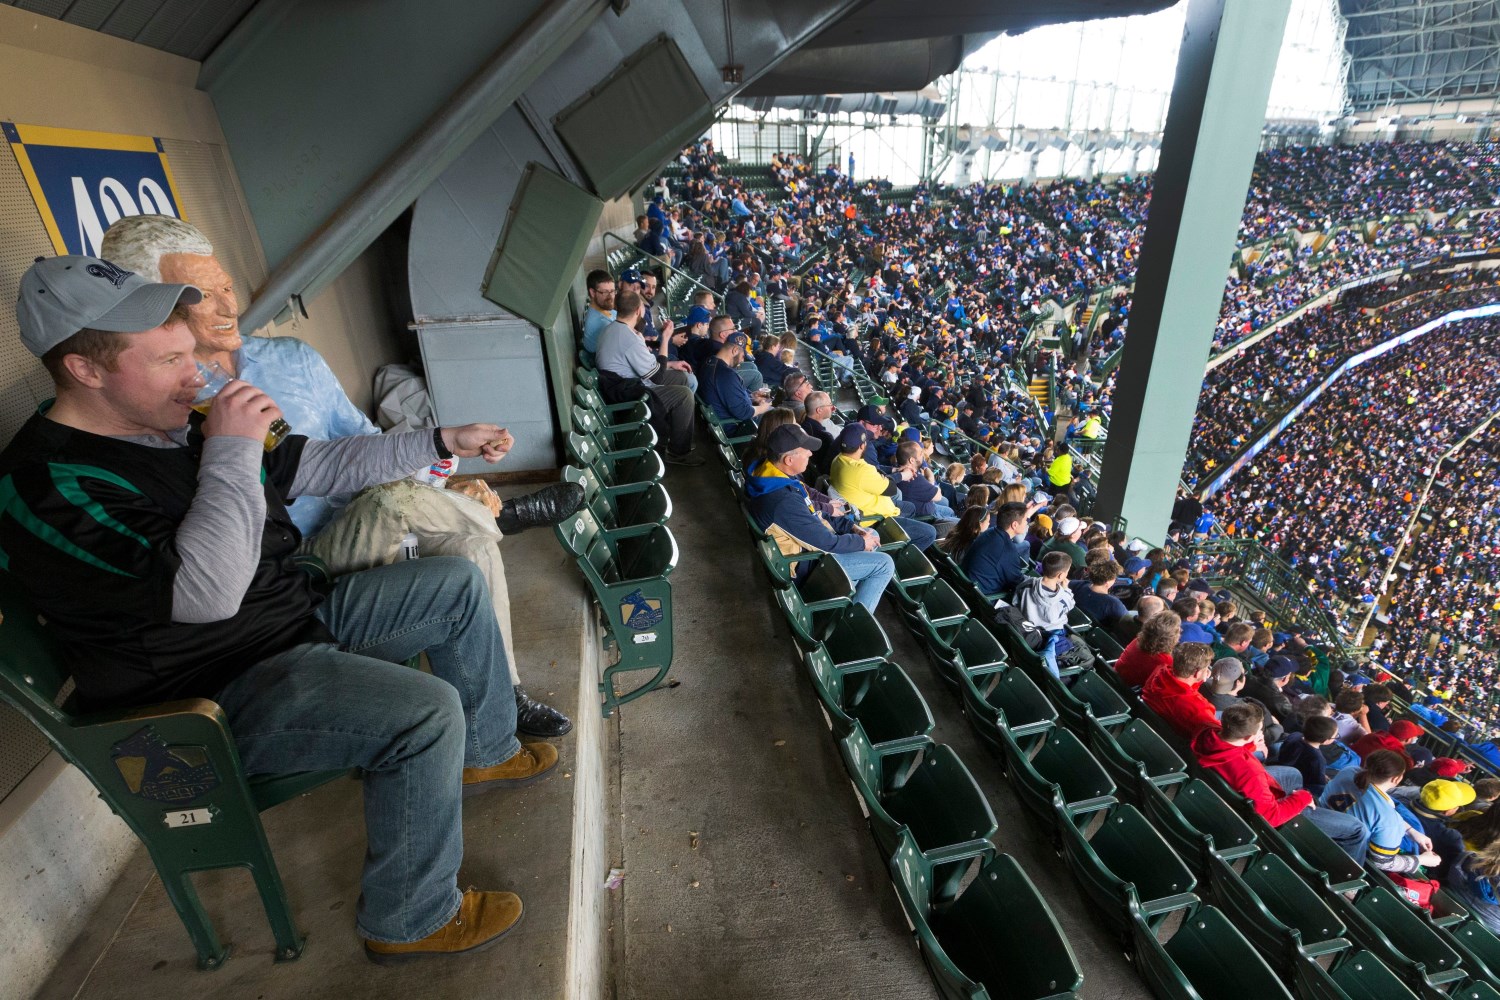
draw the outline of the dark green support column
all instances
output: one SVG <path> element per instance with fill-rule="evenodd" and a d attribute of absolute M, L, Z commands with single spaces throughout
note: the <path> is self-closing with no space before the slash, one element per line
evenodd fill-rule
<path fill-rule="evenodd" d="M 1291 0 L 1190 0 L 1157 169 L 1099 486 L 1099 513 L 1127 518 L 1130 533 L 1154 542 L 1164 539 L 1186 452 L 1208 354 L 1219 311 Z"/>

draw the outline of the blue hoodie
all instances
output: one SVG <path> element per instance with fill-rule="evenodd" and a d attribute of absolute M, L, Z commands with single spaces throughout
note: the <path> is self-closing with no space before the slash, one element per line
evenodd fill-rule
<path fill-rule="evenodd" d="M 745 487 L 747 506 L 752 520 L 774 540 L 783 555 L 791 556 L 802 552 L 817 551 L 834 553 L 864 551 L 864 539 L 855 529 L 855 522 L 847 516 L 830 519 L 823 518 L 813 506 L 805 487 L 798 479 L 788 476 L 768 461 L 763 460 L 751 468 Z M 799 571 L 810 569 L 810 563 L 798 563 Z"/>

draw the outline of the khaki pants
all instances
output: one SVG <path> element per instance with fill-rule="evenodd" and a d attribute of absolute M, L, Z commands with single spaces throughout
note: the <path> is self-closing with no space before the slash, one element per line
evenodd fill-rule
<path fill-rule="evenodd" d="M 308 546 L 308 550 L 324 562 L 335 575 L 391 564 L 401 558 L 401 541 L 408 532 L 417 535 L 421 556 L 449 555 L 463 558 L 477 565 L 487 584 L 513 684 L 520 684 L 504 566 L 499 546 L 502 535 L 485 505 L 460 494 L 404 480 L 363 490 Z"/>

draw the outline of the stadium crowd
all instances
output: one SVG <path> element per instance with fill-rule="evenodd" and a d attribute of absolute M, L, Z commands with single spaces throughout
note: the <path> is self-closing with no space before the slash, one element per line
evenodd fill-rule
<path fill-rule="evenodd" d="M 1500 406 L 1500 356 L 1495 319 L 1485 318 L 1454 322 L 1369 360 L 1345 373 L 1216 494 L 1209 507 L 1228 534 L 1257 539 L 1308 575 L 1315 591 L 1345 625 L 1362 605 L 1376 600 L 1385 566 L 1414 510 L 1415 496 L 1436 458 Z"/>

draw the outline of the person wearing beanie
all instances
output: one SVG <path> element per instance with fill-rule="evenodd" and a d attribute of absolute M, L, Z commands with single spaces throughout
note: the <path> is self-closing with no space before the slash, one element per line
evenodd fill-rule
<path fill-rule="evenodd" d="M 1461 834 L 1448 825 L 1448 820 L 1475 800 L 1475 792 L 1472 786 L 1466 783 L 1438 778 L 1422 784 L 1417 801 L 1410 804 L 1410 809 L 1433 844 L 1432 850 L 1442 860 L 1436 865 L 1428 868 L 1429 877 L 1444 881 L 1453 865 L 1461 858 L 1466 849 Z"/>
<path fill-rule="evenodd" d="M 1247 681 L 1244 693 L 1245 697 L 1252 698 L 1264 705 L 1283 727 L 1294 718 L 1295 713 L 1291 702 L 1285 692 L 1296 673 L 1296 665 L 1290 656 L 1272 656 L 1262 670 Z M 1231 628 L 1232 634 L 1237 626 Z"/>

